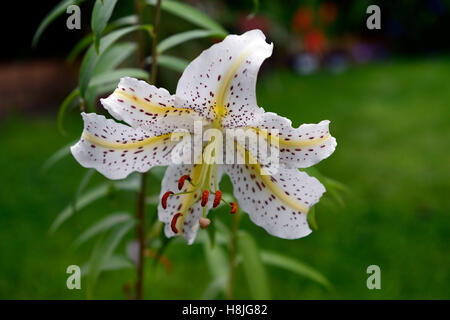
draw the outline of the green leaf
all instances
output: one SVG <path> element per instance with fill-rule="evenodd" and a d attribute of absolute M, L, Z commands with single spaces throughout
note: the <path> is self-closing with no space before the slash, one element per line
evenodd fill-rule
<path fill-rule="evenodd" d="M 74 46 L 69 54 L 66 59 L 67 63 L 72 63 L 79 54 L 92 43 L 94 38 L 92 32 L 84 37 Z M 109 32 L 120 27 L 127 25 L 132 25 L 137 24 L 138 20 L 136 15 L 129 15 L 131 16 L 126 16 L 118 19 L 112 22 L 105 28 L 104 32 Z M 135 49 L 135 43 L 134 46 Z"/>
<path fill-rule="evenodd" d="M 95 170 L 90 168 L 91 169 L 87 169 L 82 179 L 81 180 L 74 197 L 75 203 L 76 201 L 76 200 L 79 196 L 84 190 L 87 185 L 91 179 L 95 172 Z"/>
<path fill-rule="evenodd" d="M 317 229 L 318 231 L 318 225 L 316 221 L 315 206 L 311 207 L 307 214 L 307 220 L 312 229 L 316 231 Z"/>
<path fill-rule="evenodd" d="M 259 7 L 260 5 L 259 0 L 253 0 L 253 6 L 251 14 L 247 17 L 250 18 L 251 18 L 255 16 L 259 11 Z"/>
<path fill-rule="evenodd" d="M 61 15 L 66 12 L 67 8 L 71 5 L 79 5 L 83 0 L 63 0 L 50 11 L 47 15 L 42 21 L 38 27 L 33 37 L 32 44 L 32 46 L 36 46 L 42 34 L 49 25 L 57 18 Z"/>
<path fill-rule="evenodd" d="M 296 259 L 268 251 L 261 251 L 261 257 L 263 262 L 269 265 L 276 266 L 295 273 L 301 276 L 305 277 L 318 283 L 329 289 L 331 288 L 331 285 L 327 279 L 319 272 L 313 268 Z"/>
<path fill-rule="evenodd" d="M 66 133 L 64 129 L 64 123 L 63 125 L 65 115 L 67 110 L 71 104 L 76 98 L 80 96 L 80 91 L 76 88 L 65 98 L 59 108 L 57 118 L 57 126 L 58 130 L 61 134 L 65 135 Z"/>
<path fill-rule="evenodd" d="M 161 4 L 162 9 L 180 17 L 196 25 L 209 30 L 215 31 L 218 36 L 226 37 L 227 33 L 225 29 L 204 13 L 189 5 L 184 3 L 173 1 L 167 0 L 163 0 Z M 147 0 L 147 3 L 154 6 L 158 0 Z"/>
<path fill-rule="evenodd" d="M 214 223 L 211 223 L 206 229 L 211 247 L 214 249 L 216 242 L 216 228 Z"/>
<path fill-rule="evenodd" d="M 120 78 L 128 76 L 133 77 L 140 79 L 149 79 L 149 73 L 143 70 L 135 68 L 122 68 L 124 69 L 119 69 L 108 71 L 104 73 L 97 75 L 92 78 L 90 85 L 95 86 L 102 85 L 108 83 L 113 83 L 117 85 L 120 79 Z"/>
<path fill-rule="evenodd" d="M 102 74 L 103 73 L 115 69 L 134 53 L 136 52 L 136 44 L 131 42 L 125 42 L 121 43 L 118 43 L 112 46 L 107 50 L 104 53 L 97 63 L 97 64 L 93 72 L 94 75 Z"/>
<path fill-rule="evenodd" d="M 122 239 L 129 230 L 135 225 L 135 221 L 128 221 L 115 226 L 106 234 L 101 238 L 99 240 L 94 248 L 89 261 L 88 266 L 89 273 L 88 274 L 87 286 L 88 296 L 92 297 L 94 287 L 99 276 L 102 270 L 102 267 L 107 260 L 111 257 L 114 251 Z"/>
<path fill-rule="evenodd" d="M 162 53 L 167 50 L 180 44 L 186 42 L 190 40 L 208 37 L 213 36 L 216 32 L 209 30 L 192 30 L 184 32 L 175 34 L 165 39 L 160 42 L 157 48 L 158 53 Z"/>
<path fill-rule="evenodd" d="M 165 174 L 167 167 L 168 166 L 154 166 L 156 167 L 152 167 L 150 171 L 150 175 L 155 178 L 159 180 L 160 181 L 162 180 Z"/>
<path fill-rule="evenodd" d="M 98 56 L 93 45 L 91 45 L 86 54 L 80 67 L 79 86 L 81 96 L 84 97 L 95 68 L 100 58 L 105 51 L 118 40 L 122 37 L 131 32 L 135 31 L 139 29 L 144 29 L 148 30 L 151 26 L 130 26 L 120 29 L 116 30 L 103 37 L 100 41 L 99 52 Z"/>
<path fill-rule="evenodd" d="M 101 85 L 95 86 L 90 85 L 87 91 L 85 101 L 86 99 L 86 104 L 88 109 L 94 111 L 95 111 L 95 106 L 97 99 L 97 97 L 105 93 L 111 92 L 116 88 L 117 84 L 116 82 L 109 82 L 111 83 L 106 83 Z"/>
<path fill-rule="evenodd" d="M 44 163 L 41 169 L 41 174 L 42 174 L 46 173 L 49 169 L 59 161 L 64 158 L 70 154 L 70 148 L 74 143 L 75 145 L 76 141 L 72 141 L 59 149 L 48 158 Z"/>
<path fill-rule="evenodd" d="M 132 221 L 135 219 L 128 213 L 114 213 L 105 217 L 94 224 L 82 233 L 74 242 L 74 247 L 78 247 L 85 242 L 98 234 L 108 230 L 118 224 L 122 223 L 126 221 Z"/>
<path fill-rule="evenodd" d="M 228 278 L 229 272 L 229 261 L 223 247 L 217 245 L 217 246 L 212 247 L 210 241 L 203 241 L 203 245 L 205 256 L 210 273 L 213 279 L 218 279 L 216 278 L 224 277 Z"/>
<path fill-rule="evenodd" d="M 225 276 L 220 276 L 222 277 L 215 278 L 211 281 L 203 293 L 200 299 L 201 300 L 209 300 L 216 299 L 220 293 L 225 291 L 226 286 L 227 282 L 227 277 Z"/>
<path fill-rule="evenodd" d="M 87 191 L 83 194 L 79 196 L 74 204 L 70 204 L 63 209 L 57 216 L 51 226 L 49 230 L 50 234 L 54 233 L 57 229 L 75 213 L 97 200 L 108 195 L 110 192 L 111 188 L 118 190 L 131 191 L 138 191 L 140 185 L 138 176 L 115 183 L 108 183 L 102 184 L 91 189 Z"/>
<path fill-rule="evenodd" d="M 245 273 L 252 299 L 270 299 L 270 290 L 265 268 L 260 255 L 259 249 L 255 241 L 251 236 L 251 235 L 241 230 L 238 234 L 238 243 L 239 251 L 241 254 Z"/>
<path fill-rule="evenodd" d="M 97 0 L 94 6 L 91 18 L 91 26 L 93 31 L 94 39 L 94 46 L 97 54 L 99 54 L 99 50 L 100 40 L 103 32 L 113 12 L 115 6 L 118 0 L 105 0 L 103 1 Z"/>
<path fill-rule="evenodd" d="M 141 79 L 148 80 L 149 76 L 148 72 L 135 68 L 122 68 L 124 69 L 119 69 L 107 71 L 92 78 L 88 90 L 86 94 L 86 103 L 89 109 L 94 109 L 95 104 L 96 100 L 99 95 L 113 91 L 117 86 L 119 82 L 120 78 L 127 76 L 136 78 Z"/>
<path fill-rule="evenodd" d="M 134 265 L 132 261 L 124 255 L 117 254 L 113 254 L 108 258 L 104 260 L 100 270 L 101 272 L 106 271 L 112 271 L 117 270 L 134 268 Z M 90 273 L 89 267 L 89 263 L 85 263 L 81 268 L 81 272 L 82 276 L 86 276 Z"/>
<path fill-rule="evenodd" d="M 108 25 L 105 29 L 105 31 L 112 31 L 112 30 L 125 25 L 133 25 L 138 23 L 139 21 L 137 15 L 132 14 L 134 15 L 132 15 L 121 17 L 116 20 L 115 20 Z"/>
<path fill-rule="evenodd" d="M 93 34 L 89 34 L 85 36 L 80 40 L 77 43 L 72 49 L 66 59 L 67 63 L 72 63 L 79 54 L 92 43 L 93 39 Z"/>
<path fill-rule="evenodd" d="M 157 61 L 160 66 L 166 67 L 172 70 L 182 73 L 189 63 L 186 59 L 179 58 L 177 57 L 165 55 L 160 55 L 162 56 L 159 56 Z"/>

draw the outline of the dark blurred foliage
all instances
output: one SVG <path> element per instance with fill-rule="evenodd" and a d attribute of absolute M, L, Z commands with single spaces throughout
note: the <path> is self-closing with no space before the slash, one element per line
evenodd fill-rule
<path fill-rule="evenodd" d="M 363 38 L 368 41 L 380 41 L 386 44 L 391 51 L 406 55 L 441 52 L 450 49 L 450 42 L 445 39 L 445 32 L 450 30 L 450 0 L 361 0 L 325 1 L 314 0 L 298 1 L 291 0 L 279 1 L 260 0 L 255 13 L 255 0 L 212 0 L 208 1 L 198 0 L 188 2 L 205 11 L 222 23 L 233 33 L 258 27 L 270 35 L 285 41 L 285 46 L 289 46 L 287 34 L 298 31 L 298 27 L 293 26 L 295 19 L 301 21 L 296 24 L 308 23 L 307 19 L 312 19 L 320 33 L 325 32 L 327 37 L 340 38 L 350 36 Z M 3 5 L 3 11 L 15 14 L 4 14 L 2 18 L 4 43 L 9 43 L 0 53 L 1 60 L 43 57 L 64 57 L 70 50 L 75 42 L 90 31 L 90 19 L 89 14 L 93 1 L 87 1 L 81 5 L 82 11 L 82 30 L 68 30 L 65 25 L 67 14 L 59 18 L 46 30 L 38 46 L 31 51 L 31 39 L 40 21 L 59 1 L 54 1 L 29 1 L 25 3 L 18 1 L 9 1 Z M 381 7 L 382 30 L 368 30 L 365 25 L 367 17 L 366 10 L 370 4 L 377 4 Z M 120 15 L 133 9 L 133 0 L 120 0 L 115 14 Z M 321 35 L 316 32 L 311 36 L 315 42 L 320 41 Z M 170 20 L 167 27 L 177 29 L 177 25 Z M 298 10 L 302 8 L 307 13 L 302 15 Z M 324 23 L 328 19 L 329 23 Z"/>
<path fill-rule="evenodd" d="M 329 36 L 337 37 L 352 36 L 363 38 L 368 41 L 381 41 L 386 43 L 393 52 L 407 55 L 438 52 L 450 49 L 450 42 L 445 40 L 444 33 L 450 29 L 450 0 L 400 0 L 396 1 L 380 0 L 368 0 L 318 1 L 314 0 L 298 1 L 286 0 L 288 1 L 260 1 L 258 14 L 285 30 L 297 32 L 299 27 L 315 23 L 318 28 L 325 29 Z M 368 30 L 366 26 L 366 20 L 369 15 L 366 12 L 367 7 L 373 4 L 378 5 L 381 10 L 382 30 Z M 253 7 L 253 1 L 227 1 L 227 6 L 233 10 L 247 12 L 251 12 Z M 293 26 L 297 17 L 297 26 Z"/>

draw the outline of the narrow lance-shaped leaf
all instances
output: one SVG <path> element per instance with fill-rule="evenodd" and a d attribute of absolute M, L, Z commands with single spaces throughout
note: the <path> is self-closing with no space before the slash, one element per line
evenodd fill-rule
<path fill-rule="evenodd" d="M 261 259 L 259 249 L 254 239 L 247 232 L 240 231 L 238 234 L 239 251 L 242 257 L 242 260 L 245 273 L 252 299 L 270 299 L 270 291 L 266 271 Z"/>
<path fill-rule="evenodd" d="M 165 55 L 161 55 L 158 59 L 158 65 L 162 66 L 175 71 L 178 72 L 182 73 L 189 63 L 186 59 L 184 59 L 172 56 Z"/>
<path fill-rule="evenodd" d="M 105 28 L 113 12 L 115 6 L 118 0 L 105 0 L 103 1 L 97 0 L 94 6 L 91 18 L 91 25 L 93 32 L 95 49 L 97 54 L 99 54 L 99 49 L 100 39 Z"/>
<path fill-rule="evenodd" d="M 259 11 L 259 0 L 253 0 L 253 6 L 251 14 L 247 17 L 251 18 L 254 17 Z"/>
<path fill-rule="evenodd" d="M 73 199 L 73 203 L 76 203 L 78 198 L 82 193 L 88 184 L 95 172 L 95 170 L 90 168 L 86 170 L 85 173 L 82 178 L 75 194 Z M 76 208 L 74 205 L 74 209 L 76 210 Z"/>
<path fill-rule="evenodd" d="M 296 259 L 279 254 L 274 252 L 266 251 L 261 251 L 261 257 L 264 263 L 270 265 L 285 269 L 307 278 L 316 282 L 328 288 L 332 288 L 330 282 L 319 272 L 313 268 Z"/>
<path fill-rule="evenodd" d="M 69 54 L 66 59 L 67 63 L 72 63 L 79 54 L 90 45 L 93 41 L 94 37 L 92 32 L 84 37 L 74 46 Z M 108 24 L 104 30 L 105 33 L 126 25 L 132 25 L 137 24 L 138 20 L 136 15 L 132 15 L 128 16 L 122 17 Z"/>
<path fill-rule="evenodd" d="M 99 275 L 100 275 L 103 263 L 109 259 L 120 242 L 127 232 L 135 225 L 135 221 L 128 221 L 114 227 L 103 237 L 98 241 L 92 253 L 91 257 L 89 261 L 89 271 L 87 285 L 88 296 L 92 297 L 93 290 Z"/>
<path fill-rule="evenodd" d="M 216 32 L 218 37 L 223 37 L 227 35 L 226 30 L 212 19 L 204 13 L 193 7 L 187 4 L 175 1 L 165 0 L 161 2 L 162 9 L 180 17 L 194 24 L 203 28 L 211 30 Z M 147 0 L 147 3 L 154 6 L 158 0 Z"/>
<path fill-rule="evenodd" d="M 95 86 L 113 82 L 117 84 L 120 80 L 120 78 L 127 76 L 136 78 L 141 79 L 148 79 L 149 73 L 143 70 L 135 68 L 122 68 L 124 69 L 119 69 L 108 71 L 104 73 L 94 76 L 91 81 L 89 85 Z"/>
<path fill-rule="evenodd" d="M 80 96 L 80 91 L 76 88 L 64 99 L 60 107 L 59 108 L 57 118 L 57 126 L 58 130 L 61 134 L 65 135 L 66 133 L 64 129 L 64 118 L 67 111 L 67 110 L 74 100 Z"/>
<path fill-rule="evenodd" d="M 117 43 L 113 45 L 107 50 L 103 54 L 98 61 L 94 69 L 93 73 L 94 77 L 116 68 L 126 61 L 130 56 L 136 52 L 136 44 L 131 42 L 120 42 L 122 43 Z"/>
<path fill-rule="evenodd" d="M 107 216 L 95 223 L 83 232 L 74 242 L 74 247 L 77 247 L 97 235 L 110 229 L 118 224 L 122 223 L 126 221 L 134 221 L 133 217 L 128 213 L 114 213 Z"/>
<path fill-rule="evenodd" d="M 312 206 L 307 214 L 307 221 L 310 226 L 313 230 L 318 230 L 318 225 L 316 219 L 316 215 L 315 206 Z"/>
<path fill-rule="evenodd" d="M 66 59 L 67 63 L 73 63 L 73 62 L 78 55 L 91 44 L 94 38 L 92 34 L 89 34 L 85 36 L 80 40 L 77 43 L 72 49 Z"/>
<path fill-rule="evenodd" d="M 38 27 L 33 37 L 32 44 L 34 47 L 37 44 L 42 34 L 49 25 L 57 18 L 61 15 L 66 12 L 67 8 L 71 5 L 78 5 L 85 0 L 63 0 L 50 11 L 47 15 L 42 21 Z"/>
<path fill-rule="evenodd" d="M 108 271 L 120 270 L 125 269 L 129 269 L 134 268 L 134 265 L 132 261 L 124 255 L 118 254 L 113 254 L 108 258 L 104 260 L 102 265 L 100 269 L 101 272 Z M 82 276 L 86 276 L 89 275 L 90 270 L 89 269 L 89 263 L 87 263 L 83 265 L 82 264 L 81 271 Z"/>
<path fill-rule="evenodd" d="M 129 33 L 137 30 L 142 29 L 149 30 L 150 26 L 130 26 L 114 31 L 103 37 L 100 42 L 99 51 L 99 55 L 96 54 L 94 46 L 91 45 L 86 54 L 83 60 L 80 70 L 79 84 L 80 92 L 81 96 L 84 97 L 95 68 L 95 67 L 101 56 L 107 49 L 119 39 Z"/>
<path fill-rule="evenodd" d="M 144 71 L 140 69 L 132 68 L 125 68 L 123 69 L 111 70 L 93 77 L 89 85 L 88 90 L 86 94 L 86 103 L 89 109 L 94 109 L 96 100 L 99 95 L 113 91 L 116 87 L 121 78 L 127 76 L 136 78 L 141 79 L 148 80 L 149 76 L 148 72 Z"/>
<path fill-rule="evenodd" d="M 211 299 L 216 298 L 219 293 L 221 292 L 225 293 L 227 280 L 229 276 L 229 267 L 228 259 L 224 250 L 221 246 L 215 245 L 217 246 L 212 247 L 209 239 L 205 239 L 203 242 L 204 251 L 210 273 L 212 279 L 210 284 L 203 294 L 202 299 Z"/>
<path fill-rule="evenodd" d="M 226 286 L 227 281 L 227 277 L 225 276 L 220 276 L 220 277 L 212 279 L 200 298 L 202 300 L 209 300 L 216 299 L 219 294 L 224 291 L 224 289 Z"/>
<path fill-rule="evenodd" d="M 133 191 L 137 191 L 139 188 L 139 180 L 137 176 L 114 184 L 112 183 L 108 183 L 102 184 L 89 190 L 77 198 L 76 202 L 74 204 L 70 204 L 60 212 L 52 224 L 49 230 L 50 234 L 54 233 L 61 225 L 71 217 L 72 217 L 75 212 L 80 210 L 87 206 L 93 202 L 109 194 L 111 188 L 119 190 Z"/>
<path fill-rule="evenodd" d="M 215 32 L 210 30 L 192 30 L 190 31 L 182 32 L 168 37 L 160 42 L 157 49 L 160 54 L 167 50 L 180 44 L 186 42 L 190 40 L 208 37 L 215 35 Z"/>
<path fill-rule="evenodd" d="M 54 165 L 59 161 L 64 158 L 70 154 L 70 146 L 72 146 L 77 141 L 72 141 L 59 149 L 48 158 L 44 163 L 41 169 L 42 174 L 46 172 Z"/>

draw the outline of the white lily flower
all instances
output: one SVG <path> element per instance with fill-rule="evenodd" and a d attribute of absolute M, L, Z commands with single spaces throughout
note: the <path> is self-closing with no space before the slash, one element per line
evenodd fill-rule
<path fill-rule="evenodd" d="M 233 183 L 234 195 L 243 211 L 248 213 L 251 220 L 271 234 L 281 238 L 292 239 L 303 237 L 311 233 L 306 217 L 309 208 L 318 202 L 325 189 L 318 180 L 298 170 L 315 164 L 332 154 L 336 146 L 336 140 L 329 133 L 329 121 L 322 121 L 317 124 L 306 124 L 294 129 L 289 119 L 265 111 L 257 105 L 255 90 L 257 74 L 262 62 L 272 54 L 273 45 L 266 43 L 264 34 L 259 30 L 253 30 L 240 35 L 229 35 L 221 42 L 212 46 L 190 63 L 179 80 L 175 95 L 170 95 L 168 91 L 131 78 L 122 78 L 116 90 L 107 98 L 102 100 L 102 104 L 116 119 L 125 121 L 130 127 L 96 114 L 82 114 L 84 121 L 84 130 L 79 142 L 71 148 L 72 154 L 82 166 L 95 169 L 110 179 L 122 179 L 133 171 L 145 172 L 154 166 L 169 165 L 162 182 L 161 201 L 158 210 L 159 219 L 166 224 L 165 230 L 166 236 L 183 235 L 189 243 L 193 242 L 199 226 L 206 227 L 211 221 L 205 217 L 209 210 L 221 202 L 221 191 L 217 188 L 224 171 Z M 262 154 L 233 139 L 233 144 L 241 155 L 247 159 L 246 163 L 219 164 L 216 160 L 194 164 L 174 164 L 171 158 L 171 152 L 180 142 L 171 138 L 177 130 L 182 129 L 193 132 L 196 119 L 201 119 L 204 128 L 214 128 L 222 131 L 233 128 L 242 128 L 254 131 L 256 135 L 268 137 L 272 129 L 277 129 L 279 134 L 270 138 L 271 147 L 279 151 L 279 167 L 277 172 L 271 175 L 263 174 L 264 169 L 268 167 Z M 206 154 L 207 148 L 203 148 L 203 158 L 211 160 L 212 153 Z M 236 203 L 230 203 L 232 213 L 236 211 Z"/>

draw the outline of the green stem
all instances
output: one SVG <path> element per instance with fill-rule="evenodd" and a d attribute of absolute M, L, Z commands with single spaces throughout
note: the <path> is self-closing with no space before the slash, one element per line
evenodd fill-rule
<path fill-rule="evenodd" d="M 151 70 L 150 79 L 150 83 L 154 85 L 156 81 L 157 71 L 157 65 L 158 55 L 157 51 L 158 39 L 160 20 L 161 4 L 162 0 L 158 0 L 155 7 L 155 15 L 153 29 L 152 53 Z"/>
<path fill-rule="evenodd" d="M 146 206 L 145 202 L 147 173 L 143 173 L 141 176 L 141 184 L 137 199 L 137 219 L 138 221 L 136 230 L 139 246 L 139 251 L 137 267 L 136 296 L 136 300 L 142 300 L 143 296 L 144 272 L 144 266 L 145 259 L 144 257 L 146 244 L 145 229 L 145 212 Z M 157 54 L 156 50 L 157 46 L 160 16 L 161 0 L 158 0 L 155 7 L 154 30 L 154 34 L 152 46 L 152 55 L 151 78 L 150 80 L 151 84 L 155 84 L 157 68 L 156 66 L 157 60 Z M 142 13 L 142 7 L 140 1 L 136 0 L 136 9 L 140 18 Z M 141 51 L 143 47 L 141 39 L 139 46 Z M 143 57 L 142 53 L 138 53 Z"/>
<path fill-rule="evenodd" d="M 139 245 L 139 251 L 137 267 L 136 297 L 137 300 L 142 300 L 143 296 L 144 270 L 144 263 L 145 240 L 145 208 L 146 178 L 147 177 L 145 173 L 141 174 L 141 182 L 140 189 L 138 194 L 137 203 L 137 218 L 138 222 L 136 228 L 136 232 Z"/>
<path fill-rule="evenodd" d="M 229 300 L 233 299 L 234 294 L 234 283 L 237 263 L 237 259 L 238 243 L 237 235 L 241 214 L 239 208 L 233 216 L 232 223 L 232 228 L 231 233 L 232 231 L 230 242 L 230 266 L 228 282 L 226 290 L 226 299 Z"/>

